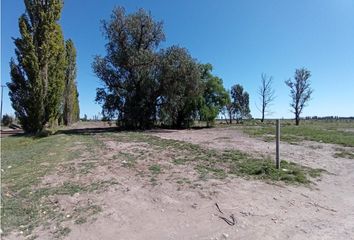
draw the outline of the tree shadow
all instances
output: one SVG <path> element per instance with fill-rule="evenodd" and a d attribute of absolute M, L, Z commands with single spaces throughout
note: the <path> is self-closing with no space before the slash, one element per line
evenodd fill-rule
<path fill-rule="evenodd" d="M 98 127 L 96 128 L 81 128 L 69 129 L 59 130 L 54 134 L 59 134 L 76 135 L 89 135 L 101 133 L 112 132 L 119 132 L 124 131 L 118 127 Z"/>

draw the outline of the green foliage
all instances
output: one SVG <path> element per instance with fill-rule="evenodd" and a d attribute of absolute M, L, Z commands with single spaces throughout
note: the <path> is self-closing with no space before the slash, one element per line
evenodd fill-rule
<path fill-rule="evenodd" d="M 161 88 L 161 93 L 159 99 L 159 115 L 162 122 L 166 125 L 179 128 L 184 127 L 189 127 L 193 121 L 194 117 L 196 116 L 198 105 L 200 101 L 202 92 L 202 84 L 198 65 L 195 61 L 189 54 L 187 50 L 183 48 L 172 46 L 160 54 L 161 58 L 161 61 L 160 65 L 161 73 L 159 81 Z"/>
<path fill-rule="evenodd" d="M 66 56 L 67 62 L 65 74 L 65 86 L 63 100 L 63 121 L 65 125 L 70 125 L 75 122 L 79 121 L 79 109 L 78 94 L 77 87 L 75 79 L 76 79 L 76 50 L 73 41 L 70 39 L 66 41 L 65 49 L 66 47 Z"/>
<path fill-rule="evenodd" d="M 242 86 L 238 84 L 237 84 L 232 87 L 231 92 L 232 102 L 233 110 L 232 108 L 233 113 L 237 120 L 238 121 L 245 118 L 250 118 L 249 99 L 249 94 L 245 91 L 244 90 Z"/>
<path fill-rule="evenodd" d="M 104 87 L 97 89 L 96 101 L 102 105 L 102 112 L 104 117 L 110 119 L 117 117 L 119 124 L 129 128 L 140 129 L 150 128 L 158 122 L 165 126 L 180 128 L 189 127 L 198 116 L 211 122 L 215 119 L 227 98 L 221 79 L 211 76 L 211 65 L 199 65 L 185 49 L 177 46 L 173 46 L 166 49 L 159 48 L 160 43 L 165 40 L 161 22 L 155 22 L 150 14 L 142 10 L 127 16 L 123 8 L 115 8 L 109 21 L 103 21 L 103 31 L 108 41 L 106 45 L 107 53 L 105 57 L 96 56 L 93 65 L 94 73 L 104 82 Z"/>
<path fill-rule="evenodd" d="M 203 97 L 199 107 L 200 120 L 207 122 L 207 126 L 214 122 L 215 119 L 226 104 L 230 103 L 230 98 L 228 93 L 223 86 L 223 80 L 211 74 L 212 68 L 211 64 L 204 64 L 200 65 L 202 82 L 203 86 Z"/>
<path fill-rule="evenodd" d="M 293 110 L 292 112 L 295 114 L 295 119 L 296 125 L 299 125 L 300 121 L 300 116 L 303 110 L 303 109 L 311 98 L 311 95 L 313 91 L 310 86 L 310 82 L 309 78 L 311 77 L 311 72 L 305 68 L 299 68 L 301 69 L 296 69 L 295 73 L 294 80 L 288 79 L 290 80 L 285 81 L 285 83 L 290 89 L 290 96 L 292 101 L 291 101 L 290 105 Z"/>
<path fill-rule="evenodd" d="M 151 165 L 149 168 L 149 170 L 150 170 L 152 174 L 156 175 L 160 173 L 161 173 L 161 166 L 157 164 L 153 164 L 155 165 Z"/>
<path fill-rule="evenodd" d="M 61 28 L 58 23 L 63 4 L 62 0 L 38 1 L 25 0 L 26 14 L 21 15 L 19 22 L 20 37 L 14 39 L 17 62 L 11 58 L 10 64 L 11 74 L 11 81 L 8 85 L 10 91 L 9 94 L 16 115 L 25 131 L 31 133 L 37 133 L 41 131 L 46 123 L 55 123 L 59 116 L 64 82 L 65 53 L 64 42 Z"/>
<path fill-rule="evenodd" d="M 2 125 L 7 126 L 11 125 L 13 122 L 13 117 L 9 116 L 11 115 L 6 114 L 2 117 L 1 121 Z"/>
<path fill-rule="evenodd" d="M 119 120 L 124 126 L 134 128 L 148 128 L 152 125 L 156 117 L 156 102 L 158 97 L 159 83 L 156 78 L 158 73 L 157 66 L 158 57 L 156 53 L 156 50 L 160 43 L 165 37 L 162 28 L 162 22 L 154 22 L 150 14 L 141 9 L 136 13 L 126 16 L 124 8 L 117 8 L 113 10 L 110 21 L 103 21 L 103 31 L 108 41 L 106 45 L 107 55 L 104 57 L 96 56 L 92 66 L 95 73 L 105 84 L 105 88 L 101 88 L 97 89 L 96 101 L 102 104 L 103 108 L 103 115 L 111 118 L 117 115 Z"/>

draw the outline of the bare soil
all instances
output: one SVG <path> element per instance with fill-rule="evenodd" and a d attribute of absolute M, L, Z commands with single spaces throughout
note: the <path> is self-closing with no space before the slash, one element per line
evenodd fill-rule
<path fill-rule="evenodd" d="M 76 224 L 69 214 L 63 226 L 72 229 L 68 234 L 64 234 L 59 238 L 72 240 L 81 239 L 89 240 L 104 239 L 110 240 L 123 239 L 137 240 L 141 239 L 170 240 L 192 239 L 354 239 L 354 159 L 334 158 L 337 145 L 326 144 L 314 142 L 301 142 L 296 145 L 281 143 L 281 158 L 307 166 L 326 169 L 327 173 L 323 173 L 320 180 L 309 186 L 297 186 L 280 183 L 272 183 L 235 177 L 219 180 L 213 179 L 199 180 L 196 171 L 189 165 L 175 165 L 171 163 L 168 149 L 158 151 L 143 143 L 118 143 L 112 138 L 104 139 L 105 147 L 97 154 L 101 156 L 101 164 L 83 176 L 77 176 L 76 180 L 87 184 L 99 180 L 109 180 L 113 179 L 119 183 L 95 193 L 77 193 L 72 196 L 56 196 L 53 200 L 65 214 L 75 208 L 87 209 L 91 206 L 100 206 L 102 210 L 88 217 L 86 222 Z M 145 133 L 167 139 L 180 140 L 219 150 L 236 149 L 257 156 L 273 156 L 275 149 L 274 143 L 267 142 L 249 137 L 238 130 L 225 128 L 196 130 L 156 130 Z M 124 166 L 125 162 L 119 159 L 114 160 L 115 152 L 137 155 L 141 151 L 148 152 L 150 156 L 139 160 L 134 169 Z M 62 171 L 43 178 L 42 185 L 54 185 L 74 177 Z M 36 228 L 33 235 L 37 235 L 39 239 L 51 239 L 57 230 L 55 224 L 48 229 L 43 227 Z M 161 173 L 147 175 L 152 164 L 157 164 L 162 167 Z M 26 239 L 17 231 L 3 239 Z M 235 225 L 231 226 L 219 217 L 229 218 L 232 213 L 235 219 Z M 87 161 L 84 155 L 75 163 Z M 219 212 L 215 204 L 216 202 L 223 213 Z M 80 143 L 76 143 L 73 147 L 80 148 Z M 346 150 L 354 152 L 353 147 Z M 156 182 L 152 182 L 151 178 L 156 178 Z M 97 138 L 101 138 L 98 132 Z"/>

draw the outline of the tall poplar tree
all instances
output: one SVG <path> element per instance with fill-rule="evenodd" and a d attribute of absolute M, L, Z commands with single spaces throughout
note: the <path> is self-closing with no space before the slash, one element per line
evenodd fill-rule
<path fill-rule="evenodd" d="M 76 83 L 76 50 L 73 42 L 70 38 L 69 40 L 67 40 L 65 45 L 66 51 L 66 58 L 67 62 L 65 74 L 65 86 L 63 98 L 63 120 L 65 125 L 70 125 L 75 122 L 79 120 L 79 110 L 78 93 Z"/>
<path fill-rule="evenodd" d="M 26 11 L 19 19 L 19 23 L 20 37 L 14 40 L 17 62 L 12 58 L 10 62 L 11 76 L 11 81 L 8 85 L 9 89 L 9 95 L 16 115 L 25 131 L 29 133 L 37 133 L 41 131 L 46 123 L 55 124 L 60 114 L 60 108 L 64 86 L 65 70 L 66 65 L 64 40 L 61 28 L 58 23 L 63 5 L 63 0 L 24 0 Z"/>

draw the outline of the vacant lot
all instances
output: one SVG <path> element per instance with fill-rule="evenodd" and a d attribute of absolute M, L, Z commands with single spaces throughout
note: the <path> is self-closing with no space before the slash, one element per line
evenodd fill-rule
<path fill-rule="evenodd" d="M 118 131 L 101 123 L 83 123 L 45 138 L 9 137 L 2 139 L 1 160 L 2 196 L 1 215 L 3 239 L 209 239 L 350 239 L 354 233 L 354 143 L 353 122 L 337 124 L 333 123 L 307 124 L 297 128 L 291 125 L 283 125 L 281 149 L 282 170 L 275 170 L 272 162 L 274 151 L 274 128 L 273 124 L 236 126 L 194 130 L 156 130 L 141 132 Z"/>

